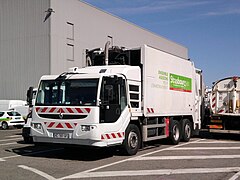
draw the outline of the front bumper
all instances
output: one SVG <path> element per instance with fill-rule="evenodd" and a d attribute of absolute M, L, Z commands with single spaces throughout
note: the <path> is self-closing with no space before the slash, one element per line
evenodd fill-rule
<path fill-rule="evenodd" d="M 33 136 L 33 142 L 40 143 L 48 143 L 59 144 L 76 145 L 90 146 L 101 147 L 107 147 L 108 145 L 108 143 L 104 141 L 97 141 L 86 139 L 63 139 L 57 138 L 43 137 L 39 137 Z"/>

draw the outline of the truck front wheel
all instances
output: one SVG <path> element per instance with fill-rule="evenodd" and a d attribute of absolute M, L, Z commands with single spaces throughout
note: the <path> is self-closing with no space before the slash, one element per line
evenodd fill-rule
<path fill-rule="evenodd" d="M 23 137 L 24 141 L 24 142 L 28 144 L 29 143 L 33 143 L 33 139 L 30 135 L 29 137 Z"/>
<path fill-rule="evenodd" d="M 125 134 L 125 138 L 123 142 L 122 149 L 123 149 L 123 153 L 126 155 L 135 155 L 139 149 L 141 144 L 141 139 L 140 132 L 139 128 L 135 125 L 134 124 L 130 124 L 127 129 Z"/>
<path fill-rule="evenodd" d="M 169 140 L 171 144 L 175 145 L 179 143 L 180 139 L 180 126 L 178 121 L 174 120 L 172 120 L 170 124 L 170 131 Z"/>

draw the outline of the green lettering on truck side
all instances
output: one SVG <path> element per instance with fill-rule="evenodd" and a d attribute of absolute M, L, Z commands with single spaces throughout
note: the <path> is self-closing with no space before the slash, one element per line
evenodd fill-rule
<path fill-rule="evenodd" d="M 180 91 L 185 92 L 192 92 L 192 79 L 190 78 L 170 73 L 170 90 Z"/>

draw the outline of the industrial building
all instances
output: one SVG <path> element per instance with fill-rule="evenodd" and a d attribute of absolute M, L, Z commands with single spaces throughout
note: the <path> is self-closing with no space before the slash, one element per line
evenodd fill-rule
<path fill-rule="evenodd" d="M 26 99 L 26 91 L 29 86 L 37 86 L 40 77 L 45 74 L 58 74 L 66 70 L 71 67 L 84 67 L 86 63 L 85 60 L 85 50 L 100 47 L 104 48 L 104 44 L 110 39 L 114 45 L 132 48 L 133 47 L 138 47 L 144 44 L 155 47 L 163 51 L 188 59 L 188 49 L 185 47 L 169 40 L 108 13 L 79 0 L 0 0 L 0 99 Z M 51 11 L 50 16 L 45 20 L 46 15 Z"/>

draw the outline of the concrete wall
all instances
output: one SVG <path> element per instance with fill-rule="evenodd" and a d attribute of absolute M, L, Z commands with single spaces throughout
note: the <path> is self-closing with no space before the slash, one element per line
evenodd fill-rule
<path fill-rule="evenodd" d="M 0 0 L 0 99 L 26 99 L 26 91 L 30 85 L 36 86 L 41 76 L 50 72 L 49 61 L 50 52 L 49 45 L 49 23 L 42 23 L 46 12 L 44 12 L 49 6 L 49 0 Z"/>
<path fill-rule="evenodd" d="M 78 0 L 51 0 L 51 7 L 56 12 L 51 15 L 51 74 L 57 74 L 65 71 L 70 67 L 77 66 L 79 67 L 84 66 L 85 61 L 83 61 L 85 49 L 88 48 L 90 49 L 100 47 L 104 48 L 104 44 L 109 40 L 108 36 L 113 36 L 114 45 L 128 47 L 139 47 L 144 44 L 147 44 L 187 59 L 188 57 L 188 52 L 187 48 L 159 36 L 126 21 L 102 11 L 83 2 Z M 68 54 L 71 48 L 74 50 L 73 60 L 69 60 Z M 73 39 L 69 38 L 69 32 L 72 24 L 73 28 Z"/>
<path fill-rule="evenodd" d="M 36 86 L 40 77 L 44 74 L 58 74 L 66 70 L 70 67 L 76 66 L 81 67 L 85 66 L 85 48 L 91 49 L 99 47 L 104 48 L 104 44 L 109 40 L 108 36 L 112 36 L 114 45 L 128 47 L 137 47 L 146 44 L 171 53 L 184 58 L 188 58 L 188 52 L 187 48 L 166 39 L 119 18 L 109 14 L 78 0 L 0 0 L 0 99 L 26 99 L 26 91 L 29 86 Z M 46 12 L 49 7 L 53 8 L 54 12 L 46 22 L 43 22 Z"/>

